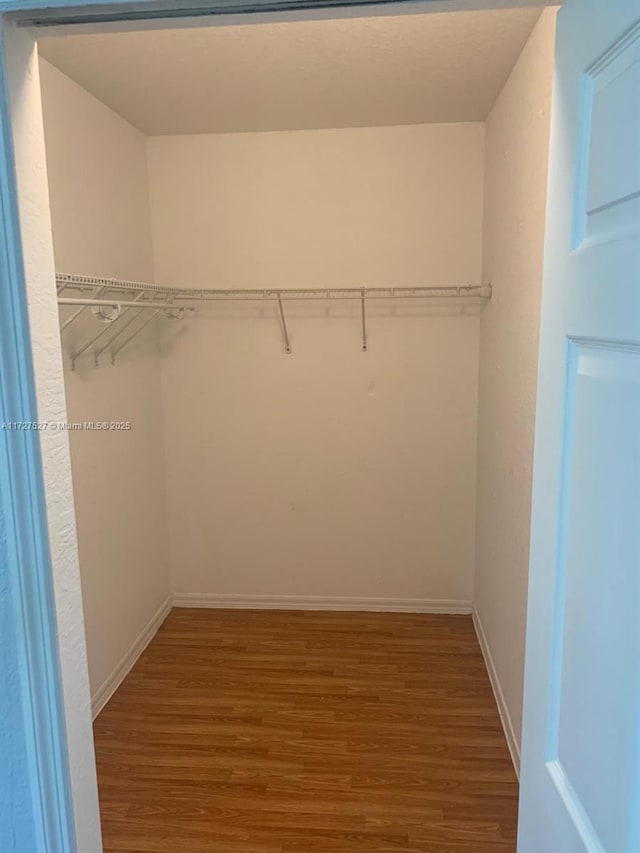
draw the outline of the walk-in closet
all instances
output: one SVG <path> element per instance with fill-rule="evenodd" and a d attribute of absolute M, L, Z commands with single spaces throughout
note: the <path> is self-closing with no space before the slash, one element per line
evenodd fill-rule
<path fill-rule="evenodd" d="M 41 97 L 55 275 L 28 281 L 34 338 L 57 310 L 47 364 L 65 374 L 66 410 L 52 414 L 46 441 L 70 446 L 77 541 L 104 851 L 242 853 L 515 851 L 534 421 L 555 9 L 519 9 L 389 14 L 389 10 L 213 20 L 209 18 L 39 29 L 33 97 Z"/>

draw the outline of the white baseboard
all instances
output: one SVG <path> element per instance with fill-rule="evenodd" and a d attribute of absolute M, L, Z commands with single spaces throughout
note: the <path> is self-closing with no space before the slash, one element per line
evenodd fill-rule
<path fill-rule="evenodd" d="M 170 594 L 146 624 L 126 654 L 92 697 L 91 702 L 93 719 L 95 719 L 111 698 L 124 679 L 133 667 L 142 653 L 151 641 L 171 610 L 173 603 L 173 595 Z"/>
<path fill-rule="evenodd" d="M 408 599 L 352 597 L 335 596 L 329 597 L 306 596 L 244 595 L 222 595 L 203 593 L 174 593 L 174 606 L 187 608 L 311 610 L 334 611 L 407 612 L 442 614 L 470 614 L 472 610 L 472 601 L 452 599 Z"/>
<path fill-rule="evenodd" d="M 511 757 L 517 777 L 520 778 L 520 747 L 514 729 L 512 721 L 500 683 L 495 665 L 478 611 L 474 605 L 472 613 L 473 622 L 484 659 L 495 698 Z"/>

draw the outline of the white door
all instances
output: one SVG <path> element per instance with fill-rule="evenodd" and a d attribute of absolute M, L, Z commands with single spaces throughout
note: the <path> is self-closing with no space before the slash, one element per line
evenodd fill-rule
<path fill-rule="evenodd" d="M 518 853 L 639 853 L 640 838 L 640 0 L 567 0 L 558 17 L 535 452 L 519 841 Z"/>

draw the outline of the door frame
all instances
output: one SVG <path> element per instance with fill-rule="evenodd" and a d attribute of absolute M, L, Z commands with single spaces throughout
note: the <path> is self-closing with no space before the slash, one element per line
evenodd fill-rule
<path fill-rule="evenodd" d="M 79 578 L 74 574 L 71 591 L 57 580 L 52 530 L 51 484 L 45 481 L 48 455 L 54 452 L 43 443 L 37 430 L 22 431 L 18 442 L 10 431 L 0 429 L 0 518 L 3 517 L 7 558 L 4 568 L 0 563 L 0 583 L 7 572 L 9 605 L 15 618 L 14 657 L 18 667 L 27 745 L 26 771 L 30 780 L 32 823 L 38 827 L 38 853 L 99 853 L 101 848 L 82 615 L 71 612 L 72 636 L 69 639 L 66 622 L 70 612 L 81 608 Z M 51 282 L 52 246 L 48 197 L 45 190 L 41 204 L 29 196 L 30 218 L 36 210 L 33 228 L 31 219 L 20 217 L 20 165 L 16 144 L 16 112 L 10 94 L 18 76 L 30 74 L 23 61 L 31 49 L 32 60 L 40 26 L 60 32 L 69 25 L 126 29 L 156 20 L 154 26 L 175 25 L 175 18 L 216 18 L 217 23 L 258 23 L 265 20 L 443 12 L 557 5 L 558 0 L 0 0 L 0 423 L 15 421 L 34 424 L 43 417 L 36 390 L 39 357 L 36 334 L 30 331 L 28 280 L 34 278 L 33 265 L 24 261 L 44 233 L 47 233 L 44 258 L 35 276 L 36 281 Z M 62 372 L 46 394 L 54 394 L 53 409 L 65 413 Z M 73 691 L 64 689 L 65 671 L 80 666 L 81 676 Z M 4 48 L 18 36 L 26 45 L 17 58 Z M 71 483 L 68 444 L 60 462 L 65 478 Z M 77 547 L 74 540 L 65 559 L 77 562 Z M 76 526 L 72 500 L 67 507 L 73 534 Z M 58 340 L 53 355 L 62 361 Z M 73 660 L 69 660 L 69 644 L 75 645 Z M 37 141 L 44 153 L 44 138 Z"/>

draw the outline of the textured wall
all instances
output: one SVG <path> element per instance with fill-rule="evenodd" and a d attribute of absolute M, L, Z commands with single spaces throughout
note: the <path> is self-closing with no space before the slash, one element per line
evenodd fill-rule
<path fill-rule="evenodd" d="M 10 28 L 7 40 L 7 57 L 20 203 L 20 210 L 39 421 L 66 421 L 63 373 L 60 352 L 48 195 L 37 56 L 33 38 L 23 30 Z M 63 694 L 76 833 L 79 852 L 100 853 L 101 846 L 86 657 L 68 437 L 66 433 L 48 431 L 40 433 L 53 574 Z"/>
<path fill-rule="evenodd" d="M 358 308 L 306 305 L 287 308 L 294 353 L 284 356 L 277 320 L 270 309 L 235 307 L 200 313 L 167 347 L 171 352 L 162 360 L 171 570 L 177 592 L 213 595 L 331 597 L 463 601 L 471 599 L 474 539 L 478 316 L 433 306 L 369 306 L 370 351 L 361 353 Z M 433 285 L 480 281 L 483 124 L 465 124 L 282 133 L 153 138 L 148 142 L 156 282 L 209 287 L 297 287 L 356 285 Z"/>
<path fill-rule="evenodd" d="M 132 421 L 131 432 L 72 432 L 71 447 L 83 595 L 91 687 L 94 697 L 171 591 L 166 556 L 162 420 L 158 353 L 152 328 L 124 353 L 117 368 L 111 368 L 106 355 L 104 366 L 94 370 L 90 355 L 79 361 L 77 371 L 69 370 L 68 352 L 95 333 L 97 325 L 88 312 L 86 322 L 73 325 L 63 338 L 68 415 L 71 421 Z M 42 60 L 42 93 L 55 260 L 58 271 L 153 281 L 145 137 L 59 71 Z"/>
<path fill-rule="evenodd" d="M 555 22 L 555 10 L 544 11 L 496 103 L 486 124 L 483 254 L 483 281 L 493 283 L 493 299 L 481 319 L 478 442 L 477 537 L 475 604 L 510 719 L 512 747 L 520 744 L 528 567 L 531 488 L 539 321 L 546 197 L 546 186 Z"/>

